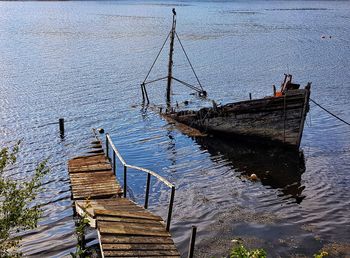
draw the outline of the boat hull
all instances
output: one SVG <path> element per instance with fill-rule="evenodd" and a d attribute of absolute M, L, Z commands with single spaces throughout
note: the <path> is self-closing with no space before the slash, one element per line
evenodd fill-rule
<path fill-rule="evenodd" d="M 283 96 L 277 97 L 271 97 L 228 104 L 219 107 L 203 108 L 197 111 L 181 111 L 168 114 L 174 120 L 208 133 L 217 134 L 235 137 L 242 136 L 256 140 L 257 139 L 266 140 L 294 147 L 299 148 L 306 115 L 309 109 L 310 84 L 303 89 L 289 90 Z"/>

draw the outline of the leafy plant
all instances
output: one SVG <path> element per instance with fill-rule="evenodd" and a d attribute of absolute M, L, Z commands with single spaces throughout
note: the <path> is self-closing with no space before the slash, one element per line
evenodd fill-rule
<path fill-rule="evenodd" d="M 265 250 L 261 249 L 257 249 L 249 250 L 241 244 L 240 244 L 236 247 L 232 248 L 230 255 L 230 258 L 266 258 L 267 254 L 266 254 Z"/>
<path fill-rule="evenodd" d="M 314 254 L 314 258 L 322 258 L 328 256 L 328 253 L 324 251 L 323 251 L 318 254 Z"/>
<path fill-rule="evenodd" d="M 80 258 L 87 257 L 88 248 L 87 250 L 85 247 L 85 230 L 89 225 L 89 221 L 88 216 L 86 212 L 84 212 L 81 217 L 80 215 L 78 218 L 76 224 L 75 234 L 77 235 L 77 244 L 75 252 L 70 254 L 72 258 Z M 91 207 L 91 205 L 88 199 L 87 198 L 86 203 L 86 204 L 83 210 L 85 210 Z"/>
<path fill-rule="evenodd" d="M 35 170 L 33 176 L 25 181 L 14 180 L 10 178 L 5 178 L 4 173 L 9 166 L 16 163 L 20 142 L 11 148 L 4 147 L 0 151 L 0 257 L 19 257 L 21 254 L 17 252 L 17 247 L 21 238 L 19 237 L 12 237 L 12 233 L 18 233 L 21 231 L 35 228 L 42 212 L 38 206 L 28 206 L 35 198 L 41 185 L 41 180 L 44 175 L 48 173 L 47 160 L 40 163 Z"/>

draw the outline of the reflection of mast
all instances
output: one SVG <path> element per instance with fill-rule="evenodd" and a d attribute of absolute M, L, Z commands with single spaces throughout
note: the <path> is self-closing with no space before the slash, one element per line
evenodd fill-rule
<path fill-rule="evenodd" d="M 172 28 L 170 34 L 170 41 L 169 60 L 168 67 L 167 86 L 166 98 L 168 106 L 169 105 L 171 105 L 171 92 L 172 74 L 173 61 L 174 43 L 175 34 L 176 22 L 176 15 L 175 8 L 173 8 L 173 19 Z"/>
<path fill-rule="evenodd" d="M 168 159 L 171 163 L 171 166 L 174 167 L 177 163 L 177 155 L 176 144 L 175 139 L 172 133 L 172 130 L 168 130 L 167 135 L 169 139 L 167 150 L 168 152 Z M 171 171 L 173 171 L 172 169 Z"/>

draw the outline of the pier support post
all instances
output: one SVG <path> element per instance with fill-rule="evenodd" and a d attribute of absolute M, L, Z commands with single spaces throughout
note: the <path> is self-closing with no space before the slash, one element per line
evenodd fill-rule
<path fill-rule="evenodd" d="M 171 219 L 173 207 L 174 198 L 175 194 L 175 186 L 172 186 L 171 191 L 170 200 L 169 204 L 167 220 L 166 225 L 166 230 L 169 231 L 170 229 Z"/>
<path fill-rule="evenodd" d="M 116 168 L 117 170 L 116 163 L 116 155 L 114 149 L 113 152 L 113 171 L 116 176 Z"/>
<path fill-rule="evenodd" d="M 197 228 L 196 226 L 192 226 L 192 230 L 190 240 L 189 247 L 188 256 L 186 257 L 190 258 L 193 258 L 195 243 Z"/>
<path fill-rule="evenodd" d="M 109 144 L 108 135 L 109 135 L 107 132 L 106 137 L 106 142 L 105 140 L 106 148 L 106 157 L 109 161 L 110 160 L 109 157 Z"/>
<path fill-rule="evenodd" d="M 151 178 L 151 174 L 148 173 L 147 176 L 146 186 L 145 199 L 144 208 L 147 209 L 148 207 L 149 196 L 150 184 Z"/>
<path fill-rule="evenodd" d="M 64 118 L 59 118 L 59 123 L 60 137 L 63 138 L 64 136 L 64 130 L 65 132 L 64 125 Z"/>
<path fill-rule="evenodd" d="M 128 166 L 124 165 L 124 180 L 123 193 L 125 199 L 127 195 L 127 167 Z"/>

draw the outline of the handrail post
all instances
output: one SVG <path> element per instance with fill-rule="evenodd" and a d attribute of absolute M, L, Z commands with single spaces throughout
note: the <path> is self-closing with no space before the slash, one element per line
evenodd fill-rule
<path fill-rule="evenodd" d="M 148 208 L 149 194 L 150 184 L 151 178 L 151 174 L 147 173 L 146 191 L 145 195 L 145 199 L 144 208 L 146 209 Z"/>
<path fill-rule="evenodd" d="M 116 154 L 114 150 L 113 151 L 113 169 L 115 176 L 116 174 Z"/>
<path fill-rule="evenodd" d="M 124 198 L 126 198 L 127 192 L 127 167 L 128 166 L 124 165 L 124 181 L 123 192 Z"/>
<path fill-rule="evenodd" d="M 106 133 L 106 156 L 109 160 L 109 146 L 108 133 Z"/>
<path fill-rule="evenodd" d="M 167 221 L 166 230 L 168 231 L 170 230 L 170 226 L 172 213 L 174 198 L 175 194 L 175 186 L 172 186 L 171 191 L 171 193 L 169 205 Z"/>
<path fill-rule="evenodd" d="M 193 258 L 195 243 L 197 228 L 196 226 L 192 226 L 192 231 L 190 239 L 189 248 L 188 254 L 187 258 Z"/>

